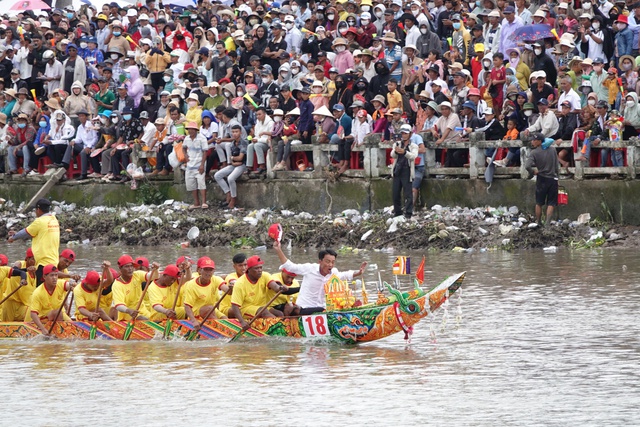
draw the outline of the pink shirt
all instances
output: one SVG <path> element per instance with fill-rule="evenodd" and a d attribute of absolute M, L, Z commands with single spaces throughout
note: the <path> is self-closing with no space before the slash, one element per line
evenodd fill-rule
<path fill-rule="evenodd" d="M 338 70 L 339 74 L 344 74 L 348 68 L 354 69 L 355 65 L 353 56 L 349 50 L 346 50 L 337 54 L 334 60 L 334 65 Z"/>

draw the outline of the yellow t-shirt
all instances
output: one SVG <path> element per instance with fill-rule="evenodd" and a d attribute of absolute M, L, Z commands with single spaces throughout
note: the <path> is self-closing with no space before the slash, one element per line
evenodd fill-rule
<path fill-rule="evenodd" d="M 59 280 L 56 284 L 54 291 L 50 294 L 44 284 L 36 288 L 33 292 L 29 306 L 25 316 L 25 321 L 31 321 L 31 313 L 34 312 L 42 319 L 46 317 L 51 310 L 56 310 L 61 306 L 62 302 L 66 295 L 64 288 L 66 282 Z M 65 310 L 62 317 L 58 320 L 70 320 Z"/>
<path fill-rule="evenodd" d="M 249 280 L 246 274 L 235 281 L 233 293 L 231 300 L 231 304 L 239 307 L 243 315 L 246 313 L 255 314 L 256 308 L 264 306 L 268 302 L 269 298 L 267 297 L 268 283 L 273 280 L 270 274 L 263 272 L 261 277 L 254 284 Z"/>
<path fill-rule="evenodd" d="M 282 304 L 286 304 L 291 296 L 293 297 L 293 302 L 297 301 L 297 294 L 289 295 L 281 295 L 269 306 L 272 307 Z M 282 271 L 273 275 L 271 279 L 284 285 L 284 281 L 282 277 Z M 267 292 L 267 296 L 268 300 L 272 298 L 276 293 L 276 292 L 268 288 Z M 295 278 L 289 288 L 301 288 L 299 283 Z"/>
<path fill-rule="evenodd" d="M 232 293 L 225 297 L 225 298 L 220 304 L 219 308 L 221 312 L 228 316 L 228 312 L 231 306 Z M 233 272 L 228 274 L 225 278 L 225 282 L 228 284 L 234 283 L 238 278 L 237 272 Z M 220 296 L 224 293 L 221 291 Z"/>
<path fill-rule="evenodd" d="M 123 305 L 131 309 L 135 309 L 142 293 L 143 285 L 146 280 L 146 272 L 142 271 L 134 271 L 131 279 L 129 282 L 125 283 L 121 277 L 115 280 L 112 286 L 113 303 L 115 307 Z M 147 293 L 138 311 L 141 316 L 149 317 L 149 295 Z M 118 312 L 118 320 L 128 320 L 132 317 L 126 313 Z"/>
<path fill-rule="evenodd" d="M 105 294 L 103 294 L 100 300 L 100 307 L 108 314 L 113 302 L 113 292 L 112 289 L 109 293 Z M 104 288 L 103 291 L 101 292 L 104 292 Z"/>
<path fill-rule="evenodd" d="M 26 229 L 27 233 L 32 237 L 32 244 L 31 246 L 37 266 L 52 264 L 57 266 L 59 261 L 60 229 L 58 221 L 54 214 L 46 214 L 41 216 L 31 223 Z"/>
<path fill-rule="evenodd" d="M 387 96 L 387 100 L 388 110 L 389 111 L 395 108 L 399 108 L 399 109 L 403 110 L 403 105 L 402 96 L 399 91 L 395 90 L 397 91 L 392 92 L 394 93 L 388 92 Z"/>
<path fill-rule="evenodd" d="M 219 293 L 218 291 L 221 285 L 225 283 L 224 279 L 214 275 L 208 285 L 201 285 L 199 278 L 192 279 L 183 285 L 184 290 L 183 297 L 183 304 L 191 308 L 195 316 L 200 316 L 200 310 L 204 305 L 213 306 L 219 301 Z M 217 309 L 215 315 L 220 318 L 224 313 Z"/>
<path fill-rule="evenodd" d="M 177 281 L 174 281 L 170 286 L 164 287 L 159 286 L 156 280 L 150 284 L 148 292 L 150 308 L 151 320 L 162 320 L 166 318 L 165 315 L 156 311 L 154 307 L 159 306 L 166 309 L 173 309 L 176 294 L 179 285 Z M 176 311 L 179 311 L 182 304 L 182 297 L 184 289 L 184 285 L 180 290 L 176 305 Z M 184 316 L 178 316 L 179 319 Z"/>
<path fill-rule="evenodd" d="M 85 315 L 81 314 L 79 310 L 80 308 L 84 308 L 91 312 L 95 312 L 98 298 L 98 291 L 91 291 L 82 284 L 80 284 L 75 287 L 73 292 L 76 306 L 75 315 L 78 320 L 84 320 L 88 318 Z M 102 296 L 100 299 L 101 306 L 102 304 Z"/>
<path fill-rule="evenodd" d="M 32 276 L 27 272 L 27 285 L 22 287 L 8 299 L 10 301 L 14 301 L 24 305 L 29 305 L 33 291 L 35 290 L 36 279 L 35 274 Z M 20 287 L 21 278 L 19 276 L 16 276 L 5 279 L 4 294 L 3 298 L 7 296 L 17 288 Z M 26 268 L 26 262 L 21 260 L 21 268 Z"/>

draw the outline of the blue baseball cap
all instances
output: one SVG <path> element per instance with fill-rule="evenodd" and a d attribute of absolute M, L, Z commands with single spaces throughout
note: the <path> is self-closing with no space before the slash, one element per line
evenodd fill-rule
<path fill-rule="evenodd" d="M 461 106 L 464 108 L 468 108 L 474 111 L 474 112 L 478 110 L 477 109 L 476 105 L 472 102 L 471 101 L 467 101 Z"/>
<path fill-rule="evenodd" d="M 544 105 L 548 106 L 549 105 L 549 101 L 545 98 L 541 98 L 537 103 L 539 105 Z"/>
<path fill-rule="evenodd" d="M 78 48 L 76 44 L 75 43 L 71 43 L 67 46 L 67 50 L 72 49 L 78 50 Z"/>
<path fill-rule="evenodd" d="M 338 103 L 333 106 L 332 110 L 343 111 L 345 110 L 344 104 Z"/>
<path fill-rule="evenodd" d="M 112 114 L 112 110 L 105 110 L 97 115 L 101 115 L 107 118 L 110 118 Z"/>

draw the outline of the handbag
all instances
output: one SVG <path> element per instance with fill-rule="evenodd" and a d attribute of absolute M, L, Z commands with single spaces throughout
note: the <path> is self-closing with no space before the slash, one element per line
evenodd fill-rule
<path fill-rule="evenodd" d="M 141 66 L 139 73 L 142 78 L 146 78 L 149 77 L 150 73 L 148 69 L 144 66 Z"/>

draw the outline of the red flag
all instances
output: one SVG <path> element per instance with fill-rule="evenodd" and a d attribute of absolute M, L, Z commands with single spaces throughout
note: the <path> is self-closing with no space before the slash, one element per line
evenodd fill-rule
<path fill-rule="evenodd" d="M 423 257 L 416 272 L 416 278 L 421 286 L 424 282 L 424 273 L 425 261 L 425 257 L 423 254 Z"/>

